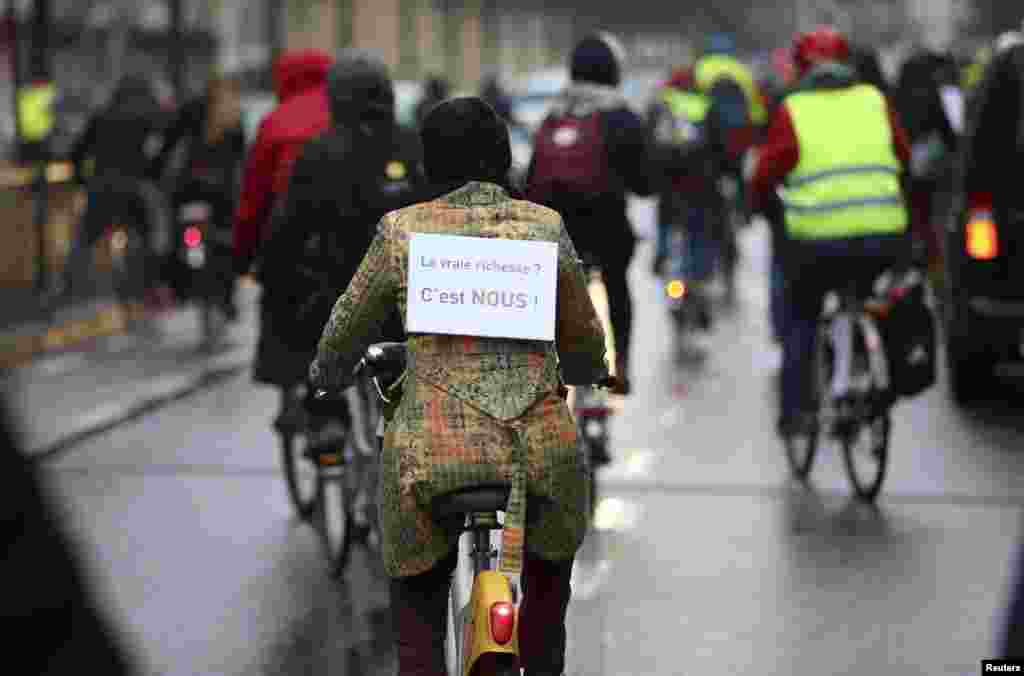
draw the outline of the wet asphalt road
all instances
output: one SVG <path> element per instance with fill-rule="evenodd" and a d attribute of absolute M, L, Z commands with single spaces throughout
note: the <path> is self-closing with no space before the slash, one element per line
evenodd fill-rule
<path fill-rule="evenodd" d="M 641 245 L 633 271 L 636 307 L 635 390 L 615 424 L 617 462 L 602 475 L 597 527 L 578 558 L 570 620 L 569 673 L 581 675 L 870 674 L 977 674 L 979 660 L 990 656 L 1005 595 L 1024 491 L 1024 404 L 1019 394 L 1004 393 L 975 412 L 963 412 L 950 405 L 943 385 L 896 409 L 890 473 L 877 510 L 851 503 L 838 452 L 828 450 L 820 456 L 810 491 L 789 484 L 784 458 L 773 436 L 776 349 L 768 342 L 765 237 L 757 230 L 745 235 L 745 257 L 738 309 L 720 313 L 704 364 L 674 365 L 658 286 L 647 273 L 650 249 Z M 152 674 L 296 674 L 369 675 L 394 673 L 385 581 L 362 550 L 357 550 L 345 582 L 330 582 L 313 531 L 293 519 L 278 468 L 278 452 L 268 424 L 277 406 L 273 391 L 254 387 L 244 373 L 73 447 L 48 464 L 53 490 L 62 499 L 70 526 L 86 549 L 98 589 Z M 650 211 L 640 206 L 641 224 L 649 223 Z"/>

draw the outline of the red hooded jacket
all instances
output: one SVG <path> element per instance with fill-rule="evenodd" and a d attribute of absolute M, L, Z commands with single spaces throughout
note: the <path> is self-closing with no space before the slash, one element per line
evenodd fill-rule
<path fill-rule="evenodd" d="M 319 50 L 303 50 L 285 53 L 274 65 L 273 78 L 279 105 L 261 121 L 255 141 L 249 151 L 234 226 L 234 254 L 240 261 L 251 261 L 255 255 L 277 199 L 285 193 L 293 165 L 306 142 L 329 128 L 330 120 L 326 84 L 328 71 L 332 63 L 331 56 Z"/>

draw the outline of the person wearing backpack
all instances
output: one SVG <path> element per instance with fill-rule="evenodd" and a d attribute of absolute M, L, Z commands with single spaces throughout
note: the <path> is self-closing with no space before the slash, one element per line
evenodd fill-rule
<path fill-rule="evenodd" d="M 563 217 L 569 234 L 584 261 L 599 265 L 604 276 L 616 349 L 616 373 L 619 377 L 615 392 L 626 395 L 630 390 L 628 366 L 632 319 L 632 303 L 626 274 L 635 249 L 635 238 L 627 213 L 627 194 L 652 195 L 654 186 L 648 130 L 645 122 L 629 108 L 620 90 L 624 53 L 617 40 L 605 32 L 584 37 L 576 46 L 570 58 L 570 83 L 536 133 L 532 158 L 526 181 L 526 198 L 557 210 Z"/>

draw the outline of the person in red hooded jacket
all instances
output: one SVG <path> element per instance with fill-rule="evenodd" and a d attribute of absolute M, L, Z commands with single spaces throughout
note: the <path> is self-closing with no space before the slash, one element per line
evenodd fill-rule
<path fill-rule="evenodd" d="M 240 272 L 247 272 L 257 255 L 260 243 L 267 233 L 274 207 L 285 192 L 290 178 L 291 170 L 304 144 L 330 127 L 330 118 L 326 84 L 328 71 L 334 60 L 325 52 L 313 49 L 286 52 L 274 65 L 273 80 L 279 103 L 276 109 L 262 120 L 246 161 L 238 207 L 234 221 L 234 253 Z"/>

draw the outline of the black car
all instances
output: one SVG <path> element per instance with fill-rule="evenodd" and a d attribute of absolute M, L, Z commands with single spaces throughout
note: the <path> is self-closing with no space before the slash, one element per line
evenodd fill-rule
<path fill-rule="evenodd" d="M 989 393 L 995 366 L 1000 362 L 1024 360 L 1024 184 L 1019 179 L 1024 160 L 1024 45 L 999 52 L 994 58 L 971 105 L 964 144 L 963 167 L 957 188 L 957 205 L 949 222 L 946 255 L 947 297 L 946 320 L 947 362 L 951 391 L 957 403 L 965 403 Z"/>

